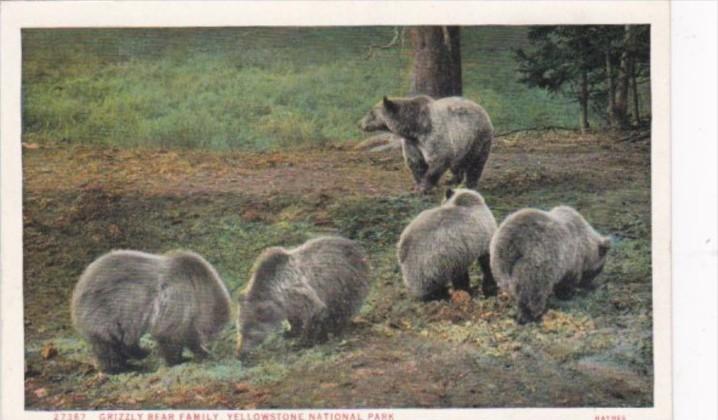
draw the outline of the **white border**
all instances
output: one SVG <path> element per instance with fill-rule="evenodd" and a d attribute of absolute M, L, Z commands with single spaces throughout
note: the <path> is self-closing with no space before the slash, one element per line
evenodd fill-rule
<path fill-rule="evenodd" d="M 458 24 L 463 25 L 589 23 L 651 23 L 651 53 L 653 114 L 652 146 L 652 181 L 654 349 L 655 367 L 654 408 L 591 409 L 501 409 L 391 410 L 397 419 L 433 418 L 550 419 L 564 418 L 593 419 L 597 416 L 619 415 L 631 420 L 642 419 L 658 420 L 671 418 L 671 310 L 669 90 L 669 3 L 662 1 L 618 2 L 606 1 L 537 2 L 433 2 L 358 2 L 315 1 L 311 2 L 191 2 L 168 1 L 146 2 L 4 2 L 0 4 L 1 82 L 0 152 L 2 237 L 0 241 L 2 284 L 2 332 L 2 395 L 0 401 L 0 417 L 10 419 L 52 419 L 50 412 L 24 412 L 22 301 L 22 240 L 20 136 L 20 29 L 35 27 L 144 27 L 219 26 L 276 26 L 287 25 L 310 26 L 360 25 Z M 98 418 L 96 414 L 88 412 L 87 418 Z M 366 415 L 371 410 L 359 410 Z"/>
<path fill-rule="evenodd" d="M 717 351 L 718 315 L 718 234 L 717 229 L 718 202 L 717 169 L 718 141 L 717 116 L 718 68 L 718 2 L 674 2 L 671 9 L 672 47 L 672 82 L 671 89 L 673 146 L 672 151 L 674 193 L 673 198 L 673 275 L 674 345 L 673 349 L 674 373 L 675 415 L 677 419 L 718 419 Z"/>

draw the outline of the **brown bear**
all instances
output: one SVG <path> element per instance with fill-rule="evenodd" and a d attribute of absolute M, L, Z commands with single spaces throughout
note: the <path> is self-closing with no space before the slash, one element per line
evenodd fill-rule
<path fill-rule="evenodd" d="M 465 184 L 468 188 L 477 189 L 479 180 L 490 153 L 494 136 L 494 129 L 489 116 L 483 108 L 474 102 L 461 97 L 449 97 L 436 100 L 424 95 L 414 97 L 389 99 L 386 97 L 365 115 L 360 122 L 360 128 L 365 131 L 387 130 L 402 137 L 402 147 L 405 161 L 412 174 L 418 190 L 424 193 L 434 187 L 445 171 L 449 168 L 454 175 L 449 183 L 458 184 L 465 180 Z"/>
<path fill-rule="evenodd" d="M 358 311 L 369 291 L 368 266 L 366 253 L 358 243 L 341 237 L 324 236 L 313 239 L 296 248 L 289 250 L 279 247 L 268 248 L 257 259 L 250 282 L 240 297 L 237 324 L 237 356 L 242 357 L 264 341 L 269 334 L 278 329 L 285 320 L 290 324 L 290 335 L 300 337 L 305 344 L 326 340 L 328 335 L 340 333 Z"/>
<path fill-rule="evenodd" d="M 398 258 L 405 284 L 413 296 L 419 299 L 426 300 L 445 297 L 447 293 L 447 284 L 450 279 L 455 289 L 469 290 L 469 268 L 478 259 L 483 272 L 482 288 L 485 295 L 492 295 L 496 293 L 496 286 L 491 273 L 489 261 L 489 245 L 497 225 L 493 215 L 480 194 L 472 190 L 464 189 L 452 190 L 448 188 L 444 203 L 438 207 L 423 211 L 403 230 L 398 245 Z"/>
<path fill-rule="evenodd" d="M 188 251 L 175 251 L 162 255 L 157 255 L 128 250 L 117 250 L 101 256 L 86 268 L 74 289 L 71 305 L 72 320 L 76 329 L 89 343 L 102 371 L 109 373 L 117 373 L 128 369 L 127 358 L 141 359 L 148 355 L 148 351 L 140 347 L 139 340 L 147 332 L 157 340 L 160 353 L 169 366 L 182 362 L 182 349 L 187 346 L 198 360 L 207 355 L 206 343 L 221 331 L 230 318 L 230 297 L 225 285 L 213 267 L 199 255 Z"/>
<path fill-rule="evenodd" d="M 554 293 L 560 298 L 568 298 L 577 287 L 590 288 L 592 280 L 601 272 L 606 260 L 607 253 L 611 246 L 610 238 L 597 233 L 575 209 L 565 206 L 558 206 L 547 212 L 535 209 L 522 209 L 508 216 L 500 225 L 491 242 L 491 268 L 500 288 L 514 297 L 518 306 L 518 322 L 523 323 L 540 320 L 545 311 L 548 298 Z"/>

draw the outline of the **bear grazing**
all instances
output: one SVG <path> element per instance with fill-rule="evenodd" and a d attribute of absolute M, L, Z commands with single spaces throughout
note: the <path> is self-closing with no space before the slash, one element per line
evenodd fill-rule
<path fill-rule="evenodd" d="M 448 189 L 445 202 L 439 207 L 423 211 L 403 230 L 398 245 L 398 258 L 404 282 L 413 296 L 420 299 L 427 300 L 446 296 L 447 284 L 450 278 L 455 289 L 469 290 L 469 277 L 468 270 L 472 263 L 478 260 L 481 266 L 483 274 L 482 289 L 485 295 L 496 294 L 496 286 L 489 267 L 489 244 L 497 226 L 494 218 L 481 195 L 473 190 L 461 189 L 454 191 Z"/>
<path fill-rule="evenodd" d="M 539 320 L 545 311 L 547 299 L 553 292 L 560 298 L 568 298 L 577 287 L 590 288 L 592 279 L 601 272 L 611 245 L 610 238 L 598 234 L 575 209 L 565 206 L 559 206 L 548 212 L 532 209 L 522 209 L 508 216 L 500 225 L 491 242 L 491 269 L 500 287 L 514 297 L 518 306 L 520 323 Z"/>
<path fill-rule="evenodd" d="M 361 129 L 365 131 L 388 130 L 402 137 L 403 154 L 407 166 L 411 171 L 418 190 L 424 192 L 432 188 L 446 170 L 450 169 L 453 175 L 449 183 L 458 184 L 465 180 L 465 186 L 475 190 L 490 152 L 494 136 L 494 130 L 489 116 L 481 106 L 467 99 L 459 97 L 449 97 L 436 100 L 424 95 L 410 98 L 384 99 L 371 110 L 360 122 Z"/>
<path fill-rule="evenodd" d="M 330 333 L 338 334 L 359 310 L 369 290 L 368 267 L 366 254 L 356 242 L 339 237 L 318 237 L 292 250 L 279 247 L 268 248 L 257 259 L 250 282 L 238 301 L 240 306 L 237 322 L 237 356 L 241 357 L 258 345 L 286 319 L 290 325 L 290 335 L 299 337 L 306 343 L 325 340 Z"/>
<path fill-rule="evenodd" d="M 89 343 L 102 371 L 109 373 L 115 373 L 127 370 L 127 358 L 141 359 L 148 355 L 148 351 L 139 346 L 139 339 L 148 331 L 157 341 L 160 353 L 169 366 L 182 362 L 182 350 L 185 345 L 198 359 L 207 356 L 206 343 L 219 333 L 230 317 L 230 299 L 227 289 L 213 267 L 199 255 L 186 251 L 174 251 L 164 255 L 156 255 L 130 250 L 113 251 L 98 258 L 86 268 L 74 289 L 71 306 L 73 324 L 78 331 Z"/>

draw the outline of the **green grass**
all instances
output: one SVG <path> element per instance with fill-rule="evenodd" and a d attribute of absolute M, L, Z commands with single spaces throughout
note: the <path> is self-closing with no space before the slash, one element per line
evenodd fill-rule
<path fill-rule="evenodd" d="M 134 146 L 255 150 L 336 143 L 363 137 L 356 124 L 366 111 L 384 95 L 401 95 L 408 91 L 412 57 L 408 39 L 403 48 L 376 50 L 372 58 L 367 58 L 368 46 L 386 43 L 393 35 L 392 27 L 363 27 L 351 28 L 84 29 L 23 30 L 23 139 L 29 142 L 61 142 Z M 551 97 L 544 91 L 519 84 L 512 49 L 526 44 L 526 27 L 466 27 L 462 34 L 464 95 L 482 104 L 489 112 L 498 131 L 550 125 L 576 127 L 578 108 L 565 97 Z"/>

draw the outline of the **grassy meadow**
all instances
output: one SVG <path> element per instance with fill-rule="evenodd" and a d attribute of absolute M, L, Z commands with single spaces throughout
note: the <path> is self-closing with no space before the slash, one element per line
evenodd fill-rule
<path fill-rule="evenodd" d="M 392 27 L 361 27 L 357 28 L 289 28 L 125 30 L 27 30 L 23 32 L 23 117 L 24 139 L 28 142 L 58 142 L 111 145 L 125 147 L 145 146 L 253 150 L 340 143 L 361 137 L 356 121 L 384 95 L 403 95 L 409 88 L 411 53 L 408 38 L 403 48 L 373 49 L 369 58 L 369 46 L 385 44 L 394 36 Z M 526 42 L 526 28 L 464 28 L 462 43 L 465 95 L 488 108 L 499 132 L 524 128 L 550 126 L 576 127 L 579 108 L 566 97 L 554 97 L 539 89 L 530 89 L 518 82 L 512 50 Z"/>
<path fill-rule="evenodd" d="M 653 404 L 650 145 L 601 132 L 582 135 L 573 131 L 520 132 L 497 139 L 479 188 L 498 220 L 527 205 L 547 209 L 559 204 L 573 205 L 601 232 L 616 238 L 604 272 L 597 279 L 597 288 L 567 301 L 552 300 L 541 323 L 521 326 L 514 321 L 515 309 L 506 296 L 422 303 L 411 300 L 403 287 L 394 249 L 400 233 L 416 213 L 440 203 L 443 187 L 424 197 L 411 193 L 412 180 L 397 149 L 374 154 L 352 148 L 362 137 L 356 122 L 383 95 L 399 95 L 408 89 L 411 59 L 407 48 L 378 49 L 368 58 L 369 45 L 385 44 L 393 37 L 393 28 L 228 28 L 220 29 L 112 30 L 29 30 L 23 32 L 23 165 L 25 365 L 25 405 L 30 409 L 445 407 L 514 407 L 649 406 Z M 266 246 L 293 246 L 322 233 L 335 233 L 360 241 L 369 253 L 373 285 L 368 299 L 346 333 L 318 346 L 303 347 L 278 335 L 267 341 L 247 362 L 233 358 L 235 326 L 230 324 L 213 344 L 210 360 L 167 368 L 154 353 L 133 372 L 109 376 L 97 373 L 88 347 L 73 330 L 68 307 L 72 289 L 84 267 L 104 252 L 123 247 L 159 253 L 175 248 L 195 249 L 216 267 L 235 298 L 249 278 L 254 259 Z M 526 28 L 464 28 L 462 41 L 465 95 L 485 106 L 499 132 L 538 126 L 576 126 L 579 110 L 569 100 L 518 84 L 511 50 L 525 43 Z M 470 273 L 475 288 L 482 279 L 477 265 Z M 155 348 L 148 337 L 142 344 Z"/>

